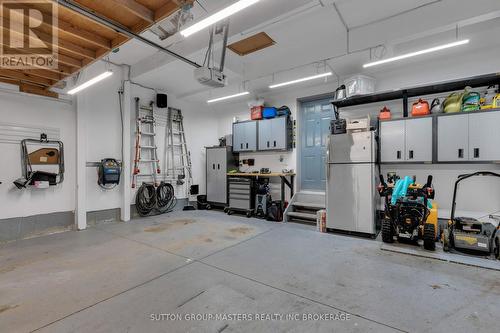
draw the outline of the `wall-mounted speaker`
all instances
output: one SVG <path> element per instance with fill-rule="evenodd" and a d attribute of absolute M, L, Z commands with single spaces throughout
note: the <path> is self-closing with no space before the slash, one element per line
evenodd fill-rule
<path fill-rule="evenodd" d="M 156 103 L 158 108 L 167 108 L 168 106 L 168 98 L 166 94 L 157 94 L 157 99 Z"/>

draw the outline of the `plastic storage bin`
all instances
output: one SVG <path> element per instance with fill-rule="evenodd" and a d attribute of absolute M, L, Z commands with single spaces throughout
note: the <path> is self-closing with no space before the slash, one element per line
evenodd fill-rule
<path fill-rule="evenodd" d="M 351 97 L 353 96 L 360 95 L 371 94 L 375 92 L 375 85 L 376 81 L 374 78 L 367 76 L 358 74 L 358 75 L 353 76 L 346 80 L 345 84 L 347 92 L 347 97 Z"/>

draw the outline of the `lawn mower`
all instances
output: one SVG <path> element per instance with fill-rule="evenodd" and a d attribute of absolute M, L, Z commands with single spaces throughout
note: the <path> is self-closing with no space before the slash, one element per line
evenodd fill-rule
<path fill-rule="evenodd" d="M 430 200 L 434 198 L 435 193 L 432 185 L 432 176 L 429 176 L 425 185 L 417 184 L 415 180 L 410 177 L 399 179 L 393 175 L 389 177 L 393 180 L 388 185 L 385 181 L 383 175 L 379 175 L 381 183 L 378 187 L 379 194 L 385 198 L 385 216 L 382 222 L 382 240 L 386 243 L 393 243 L 396 235 L 399 242 L 404 240 L 417 244 L 419 239 L 423 239 L 425 249 L 435 251 L 435 242 L 438 238 L 438 228 L 437 205 Z"/>
<path fill-rule="evenodd" d="M 448 252 L 451 248 L 490 255 L 492 252 L 498 260 L 500 257 L 500 216 L 494 215 L 489 215 L 488 221 L 481 221 L 478 219 L 470 217 L 456 217 L 456 206 L 458 187 L 461 182 L 469 178 L 483 176 L 500 177 L 500 174 L 487 171 L 482 171 L 464 175 L 460 175 L 455 183 L 454 190 L 451 214 L 447 229 L 444 230 L 442 235 L 443 249 Z"/>

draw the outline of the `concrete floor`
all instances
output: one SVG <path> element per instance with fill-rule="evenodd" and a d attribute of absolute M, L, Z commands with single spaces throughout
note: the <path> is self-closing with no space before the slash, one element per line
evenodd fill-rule
<path fill-rule="evenodd" d="M 126 224 L 120 223 L 101 225 L 82 232 L 70 232 L 11 243 L 0 247 L 0 332 L 253 332 L 391 332 L 396 331 L 419 332 L 498 332 L 500 305 L 500 272 L 379 250 L 381 245 L 376 241 L 319 233 L 307 226 L 274 223 L 214 212 L 195 211 L 191 212 L 176 212 L 169 215 L 138 220 Z M 262 320 L 256 321 L 195 321 L 151 320 L 151 314 L 317 314 L 326 313 L 334 315 L 345 312 L 350 314 L 349 321 Z"/>

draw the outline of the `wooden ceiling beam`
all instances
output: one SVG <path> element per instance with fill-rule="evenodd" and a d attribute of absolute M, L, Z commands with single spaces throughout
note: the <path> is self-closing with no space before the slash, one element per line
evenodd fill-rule
<path fill-rule="evenodd" d="M 53 47 L 57 47 L 73 54 L 87 58 L 94 59 L 97 57 L 95 51 L 85 48 L 65 40 L 59 37 L 57 43 L 55 43 L 51 35 L 39 31 L 36 36 L 44 43 Z M 21 38 L 25 37 L 23 32 L 14 30 L 8 30 L 11 34 L 20 36 Z M 3 18 L 4 24 L 10 27 L 10 22 L 7 18 Z M 32 41 L 38 42 L 36 37 L 30 35 L 28 38 Z"/>
<path fill-rule="evenodd" d="M 155 20 L 155 16 L 153 11 L 145 6 L 139 3 L 134 0 L 110 0 L 113 2 L 120 5 L 123 8 L 129 12 L 142 19 L 152 24 Z"/>
<path fill-rule="evenodd" d="M 83 67 L 83 62 L 80 60 L 75 59 L 71 57 L 61 54 L 59 54 L 58 57 L 58 62 L 68 66 L 73 67 L 79 69 L 82 67 Z"/>
<path fill-rule="evenodd" d="M 57 98 L 60 96 L 57 93 L 50 91 L 46 88 L 43 88 L 25 83 L 20 83 L 19 86 L 21 92 L 39 95 L 48 97 Z"/>
<path fill-rule="evenodd" d="M 155 11 L 154 17 L 155 21 L 158 21 L 169 16 L 175 12 L 179 9 L 179 5 L 174 1 L 170 1 Z"/>
<path fill-rule="evenodd" d="M 65 21 L 59 20 L 58 27 L 59 33 L 68 34 L 81 40 L 92 44 L 95 46 L 106 49 L 107 50 L 111 50 L 111 41 L 93 32 L 91 32 L 80 27 L 75 26 Z"/>
<path fill-rule="evenodd" d="M 41 69 L 25 69 L 24 68 L 23 73 L 30 75 L 48 79 L 55 81 L 59 81 L 63 79 L 63 77 L 61 74 L 52 72 L 52 71 Z"/>
<path fill-rule="evenodd" d="M 21 81 L 22 82 L 28 82 L 44 86 L 50 86 L 54 84 L 55 83 L 53 80 L 32 76 L 16 70 L 0 69 L 0 76 L 4 77 L 5 78 L 10 78 Z"/>
<path fill-rule="evenodd" d="M 60 16 L 58 19 L 58 30 L 59 34 L 67 34 L 86 42 L 90 43 L 99 48 L 111 49 L 111 40 L 110 40 L 99 35 L 94 32 L 87 30 L 83 27 L 77 26 L 69 22 L 62 20 Z M 54 27 L 44 22 L 40 25 L 46 29 L 51 29 Z M 19 6 L 19 8 L 30 9 L 30 6 Z M 13 14 L 16 15 L 20 15 L 14 11 Z"/>

